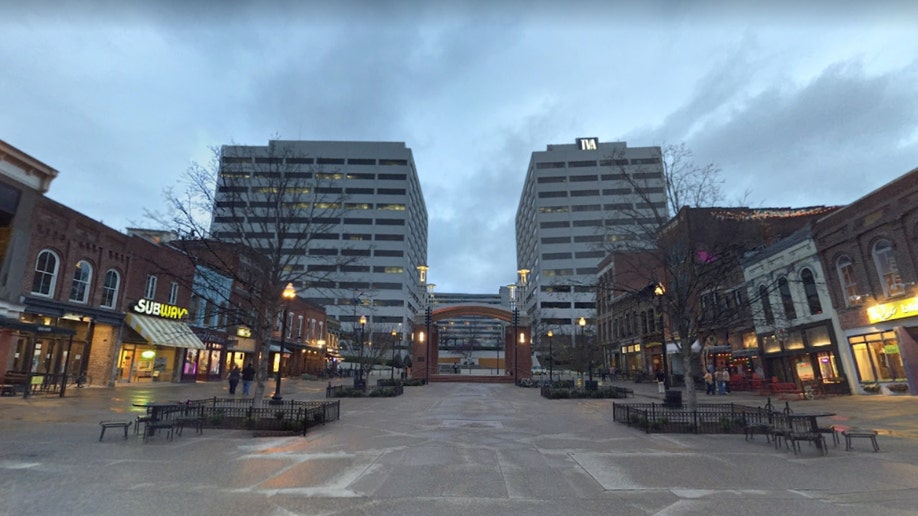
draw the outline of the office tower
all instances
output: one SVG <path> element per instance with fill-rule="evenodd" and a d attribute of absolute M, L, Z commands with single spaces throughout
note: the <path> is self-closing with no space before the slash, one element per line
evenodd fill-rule
<path fill-rule="evenodd" d="M 410 328 L 411 317 L 418 309 L 417 266 L 427 263 L 428 216 L 411 150 L 402 142 L 270 141 L 267 146 L 226 145 L 221 149 L 220 174 L 213 213 L 212 237 L 226 241 L 243 240 L 240 231 L 252 232 L 244 239 L 251 240 L 253 233 L 268 247 L 279 231 L 312 232 L 300 249 L 284 249 L 295 259 L 287 265 L 299 296 L 325 307 L 328 315 L 340 320 L 343 340 L 353 330 L 361 316 L 367 316 L 368 339 L 375 333 L 388 335 L 393 329 Z M 278 210 L 289 214 L 292 207 L 298 210 L 286 221 L 272 219 Z"/>
<path fill-rule="evenodd" d="M 573 335 L 580 330 L 577 324 L 580 317 L 584 317 L 591 328 L 594 323 L 598 264 L 611 250 L 641 247 L 642 224 L 654 219 L 651 211 L 665 212 L 665 191 L 661 149 L 657 147 L 628 147 L 625 142 L 600 143 L 597 138 L 579 138 L 572 144 L 551 144 L 544 150 L 532 153 L 516 217 L 517 269 L 529 269 L 529 281 L 524 290 L 521 305 L 533 320 L 533 335 L 543 335 L 550 329 L 556 335 Z"/>

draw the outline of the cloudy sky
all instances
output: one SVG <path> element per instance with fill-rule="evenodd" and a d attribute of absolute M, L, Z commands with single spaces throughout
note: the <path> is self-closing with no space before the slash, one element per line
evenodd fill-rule
<path fill-rule="evenodd" d="M 514 215 L 531 152 L 586 135 L 641 146 L 686 143 L 700 164 L 715 162 L 723 171 L 727 204 L 742 202 L 753 207 L 845 204 L 918 166 L 918 3 L 892 0 L 819 2 L 673 1 L 326 1 L 0 1 L 0 138 L 61 171 L 49 196 L 120 231 L 129 226 L 151 226 L 142 213 L 162 209 L 163 189 L 179 184 L 192 161 L 207 163 L 213 146 L 229 143 L 263 145 L 272 139 L 404 141 L 413 151 L 430 217 L 429 252 L 430 278 L 439 291 L 491 293 L 515 279 Z"/>

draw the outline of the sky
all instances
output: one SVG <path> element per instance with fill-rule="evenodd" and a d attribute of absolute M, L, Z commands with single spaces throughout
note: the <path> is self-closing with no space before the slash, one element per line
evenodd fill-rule
<path fill-rule="evenodd" d="M 153 226 L 145 214 L 163 211 L 166 188 L 180 188 L 192 162 L 207 164 L 214 148 L 224 144 L 266 145 L 270 139 L 398 141 L 412 149 L 429 215 L 428 277 L 440 292 L 494 293 L 516 279 L 514 219 L 531 153 L 584 136 L 642 146 L 687 145 L 697 165 L 715 163 L 722 171 L 725 206 L 794 207 L 847 204 L 918 166 L 918 2 L 890 0 L 856 1 L 557 1 L 366 1 L 176 0 L 150 1 L 0 0 L 0 138 L 60 171 L 48 196 L 117 230 Z"/>

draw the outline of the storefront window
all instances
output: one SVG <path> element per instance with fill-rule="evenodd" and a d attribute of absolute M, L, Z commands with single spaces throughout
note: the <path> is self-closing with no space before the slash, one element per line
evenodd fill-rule
<path fill-rule="evenodd" d="M 751 332 L 748 332 L 743 334 L 742 338 L 743 342 L 743 348 L 748 349 L 754 349 L 758 347 L 758 342 L 755 333 Z"/>
<path fill-rule="evenodd" d="M 189 349 L 185 351 L 185 359 L 183 369 L 183 375 L 188 376 L 192 376 L 196 375 L 197 369 L 197 360 L 198 350 Z"/>
<path fill-rule="evenodd" d="M 824 326 L 819 326 L 806 330 L 806 338 L 807 342 L 810 347 L 818 347 L 831 345 L 831 340 L 828 331 L 828 327 Z"/>
<path fill-rule="evenodd" d="M 824 381 L 834 381 L 839 379 L 839 374 L 834 353 L 828 352 L 822 352 L 817 354 L 817 358 L 820 375 Z"/>
<path fill-rule="evenodd" d="M 776 336 L 774 334 L 763 337 L 763 346 L 765 353 L 777 353 L 781 351 L 781 346 Z"/>
<path fill-rule="evenodd" d="M 802 333 L 799 331 L 792 331 L 787 333 L 787 339 L 784 344 L 785 350 L 796 350 L 804 348 L 803 337 Z"/>
<path fill-rule="evenodd" d="M 801 382 L 806 382 L 813 381 L 815 378 L 814 372 L 810 360 L 809 355 L 804 354 L 794 357 L 794 363 L 797 376 Z"/>
<path fill-rule="evenodd" d="M 881 381 L 887 381 L 905 378 L 904 368 L 898 344 L 893 331 L 877 333 L 848 338 L 852 348 L 857 366 L 859 377 L 862 382 Z"/>

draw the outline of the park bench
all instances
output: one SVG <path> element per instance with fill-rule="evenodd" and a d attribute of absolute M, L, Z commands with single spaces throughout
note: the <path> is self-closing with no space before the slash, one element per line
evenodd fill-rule
<path fill-rule="evenodd" d="M 856 428 L 845 428 L 842 432 L 846 442 L 846 451 L 852 450 L 851 439 L 856 438 L 864 438 L 870 440 L 874 450 L 874 452 L 879 452 L 879 447 L 877 441 L 877 436 L 878 432 L 876 430 Z"/>
<path fill-rule="evenodd" d="M 146 427 L 142 437 L 144 442 L 148 441 L 149 437 L 153 435 L 155 431 L 159 430 L 161 432 L 166 431 L 169 441 L 173 440 L 173 434 L 175 427 L 174 421 L 166 421 L 160 420 L 158 421 L 150 421 L 146 423 Z"/>
<path fill-rule="evenodd" d="M 770 411 L 763 409 L 749 410 L 743 412 L 743 418 L 744 432 L 746 440 L 753 440 L 756 434 L 765 435 L 766 441 L 770 443 L 773 431 L 772 414 Z"/>
<path fill-rule="evenodd" d="M 99 441 L 102 441 L 105 434 L 105 431 L 109 428 L 122 428 L 124 433 L 124 438 L 127 439 L 128 437 L 128 429 L 133 423 L 132 421 L 112 420 L 108 420 L 106 421 L 100 421 L 101 431 Z"/>

